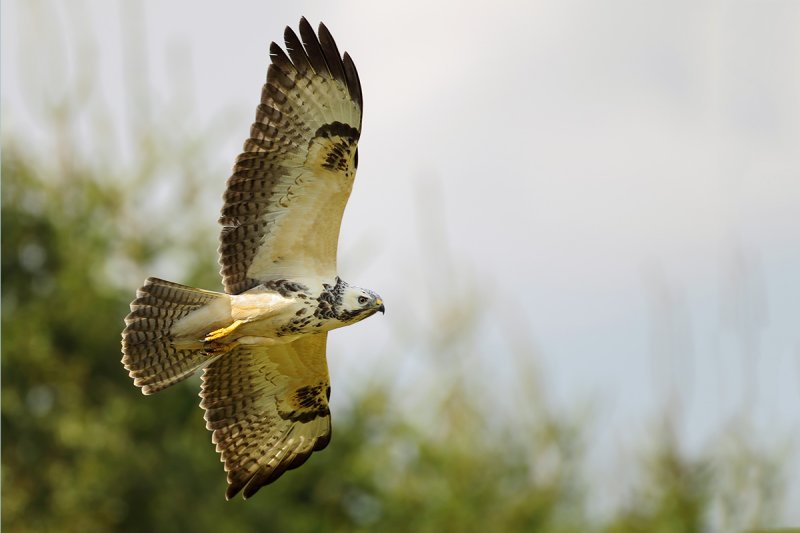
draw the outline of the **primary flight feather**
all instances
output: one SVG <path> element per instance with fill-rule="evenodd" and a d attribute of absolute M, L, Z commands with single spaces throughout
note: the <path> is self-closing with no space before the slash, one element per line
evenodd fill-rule
<path fill-rule="evenodd" d="M 330 442 L 329 382 L 326 357 L 327 331 L 363 320 L 385 307 L 376 293 L 347 284 L 338 277 L 336 264 L 339 230 L 356 171 L 363 105 L 360 80 L 349 54 L 341 55 L 327 28 L 321 23 L 316 34 L 304 17 L 299 24 L 300 36 L 287 26 L 284 35 L 286 52 L 273 42 L 270 48 L 271 63 L 251 131 L 227 184 L 221 216 L 220 259 L 224 293 L 205 291 L 154 278 L 147 279 L 133 300 L 122 336 L 122 362 L 144 394 L 158 392 L 204 368 L 201 396 L 207 425 L 228 474 L 228 500 L 241 491 L 246 499 L 285 471 L 302 465 L 313 451 L 321 450 Z"/>

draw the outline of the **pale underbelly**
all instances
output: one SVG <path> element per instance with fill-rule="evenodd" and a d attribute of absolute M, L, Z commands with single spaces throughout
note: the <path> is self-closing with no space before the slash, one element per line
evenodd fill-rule
<path fill-rule="evenodd" d="M 234 341 L 240 345 L 257 346 L 273 346 L 290 343 L 298 339 L 302 335 L 287 335 L 270 337 L 250 335 L 246 335 L 236 338 Z"/>

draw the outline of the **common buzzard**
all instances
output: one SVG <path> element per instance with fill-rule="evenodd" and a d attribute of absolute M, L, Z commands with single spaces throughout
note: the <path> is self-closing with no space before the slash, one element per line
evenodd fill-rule
<path fill-rule="evenodd" d="M 225 293 L 206 291 L 150 277 L 137 292 L 122 335 L 123 365 L 144 395 L 160 391 L 203 369 L 201 398 L 207 424 L 227 472 L 227 499 L 242 491 L 246 499 L 287 470 L 301 466 L 313 451 L 321 450 L 330 442 L 329 381 L 326 358 L 327 332 L 351 324 L 384 310 L 383 300 L 372 291 L 352 286 L 338 277 L 336 263 L 340 224 L 356 173 L 363 105 L 359 77 L 349 54 L 341 55 L 327 28 L 320 23 L 317 35 L 304 17 L 299 23 L 299 36 L 288 26 L 284 34 L 286 52 L 273 42 L 270 47 L 271 62 L 250 135 L 228 181 L 221 214 L 220 263 Z"/>

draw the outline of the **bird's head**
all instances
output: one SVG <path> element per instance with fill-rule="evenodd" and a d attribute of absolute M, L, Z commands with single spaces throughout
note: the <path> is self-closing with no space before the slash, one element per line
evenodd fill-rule
<path fill-rule="evenodd" d="M 338 319 L 347 324 L 355 323 L 368 317 L 379 311 L 385 314 L 385 306 L 381 297 L 373 291 L 353 286 L 347 286 L 342 293 L 340 298 L 335 305 L 335 313 Z"/>

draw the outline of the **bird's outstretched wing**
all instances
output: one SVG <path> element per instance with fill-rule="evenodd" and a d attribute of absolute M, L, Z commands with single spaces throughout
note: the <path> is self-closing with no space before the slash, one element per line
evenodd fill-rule
<path fill-rule="evenodd" d="M 291 343 L 269 347 L 238 347 L 235 351 L 211 363 L 204 371 L 201 397 L 208 429 L 213 431 L 212 438 L 228 473 L 227 500 L 242 490 L 244 498 L 249 498 L 263 486 L 276 480 L 284 471 L 301 466 L 314 451 L 322 450 L 328 443 L 331 435 L 328 402 L 330 391 L 325 352 L 327 333 L 300 338 Z"/>
<path fill-rule="evenodd" d="M 353 184 L 357 163 L 357 144 L 360 134 L 363 103 L 359 78 L 353 62 L 347 53 L 341 56 L 327 28 L 320 23 L 318 37 L 304 17 L 299 24 L 300 37 L 287 26 L 284 36 L 288 56 L 274 41 L 270 46 L 271 63 L 250 135 L 228 181 L 220 222 L 223 226 L 220 247 L 221 272 L 227 293 L 238 294 L 271 279 L 319 276 L 333 278 L 336 274 L 336 257 L 341 218 Z"/>

